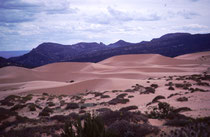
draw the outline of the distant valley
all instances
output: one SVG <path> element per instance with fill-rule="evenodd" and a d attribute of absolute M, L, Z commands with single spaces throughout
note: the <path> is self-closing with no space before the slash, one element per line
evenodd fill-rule
<path fill-rule="evenodd" d="M 23 51 L 19 50 L 17 51 L 0 51 L 0 57 L 7 58 L 20 56 L 30 52 L 30 50 L 21 50 Z"/>

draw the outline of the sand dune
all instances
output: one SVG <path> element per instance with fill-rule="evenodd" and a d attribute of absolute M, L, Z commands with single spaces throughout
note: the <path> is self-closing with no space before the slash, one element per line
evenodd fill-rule
<path fill-rule="evenodd" d="M 78 72 L 80 71 L 87 66 L 88 66 L 92 63 L 86 63 L 70 62 L 72 63 L 66 62 L 62 62 L 60 63 L 54 63 L 50 64 L 35 68 L 36 69 L 32 69 L 35 71 L 48 72 L 57 73 L 64 72 L 62 73 L 71 72 Z"/>
<path fill-rule="evenodd" d="M 0 83 L 13 83 L 22 82 L 31 81 L 39 79 L 41 79 L 42 74 L 40 72 L 36 72 L 30 69 L 20 67 L 10 66 L 9 67 L 5 67 L 0 69 Z"/>
<path fill-rule="evenodd" d="M 12 94 L 26 93 L 30 93 L 35 90 L 44 89 L 49 90 L 51 88 L 63 87 L 64 86 L 69 85 L 69 83 L 62 82 L 48 81 L 30 81 L 26 82 L 15 83 L 5 84 L 0 84 L 0 90 L 1 88 L 0 95 L 1 95 L 0 98 L 3 96 L 6 96 Z"/>
<path fill-rule="evenodd" d="M 197 53 L 187 54 L 175 57 L 177 59 L 193 60 L 198 60 L 202 57 L 210 58 L 210 51 L 206 51 L 208 52 L 201 52 Z"/>
<path fill-rule="evenodd" d="M 19 67 L 6 67 L 0 69 L 0 97 L 4 90 L 4 92 L 13 93 L 17 91 L 14 89 L 10 92 L 9 89 L 5 91 L 3 87 L 7 84 L 7 87 L 16 85 L 17 90 L 18 93 L 28 91 L 29 92 L 33 91 L 34 92 L 42 92 L 46 91 L 51 93 L 55 92 L 56 94 L 61 93 L 74 94 L 78 92 L 84 92 L 86 89 L 91 90 L 106 90 L 128 88 L 137 81 L 146 79 L 152 77 L 160 77 L 172 75 L 183 75 L 199 73 L 205 71 L 210 65 L 209 61 L 204 61 L 198 58 L 205 56 L 206 60 L 208 60 L 210 52 L 202 52 L 200 53 L 190 54 L 181 56 L 174 58 L 165 57 L 157 54 L 126 55 L 116 56 L 105 60 L 98 63 L 82 63 L 66 62 L 49 64 L 47 65 L 32 69 L 28 69 Z M 22 84 L 28 85 L 24 88 L 20 88 Z M 73 83 L 66 83 L 71 80 L 76 81 Z"/>
<path fill-rule="evenodd" d="M 193 60 L 186 60 L 178 59 L 174 58 L 166 57 L 156 54 L 142 54 L 140 55 L 122 55 L 113 57 L 100 62 L 99 63 L 101 64 L 113 66 L 131 66 L 148 65 L 170 65 L 177 64 L 175 65 L 182 64 L 192 64 L 197 63 Z"/>
<path fill-rule="evenodd" d="M 134 85 L 140 81 L 131 79 L 130 80 L 126 79 L 110 79 L 106 78 L 108 79 L 93 79 L 80 82 L 76 82 L 68 85 L 63 86 L 59 86 L 46 89 L 31 90 L 30 94 L 31 93 L 41 93 L 45 92 L 47 93 L 59 95 L 62 94 L 66 94 L 70 95 L 80 93 L 82 93 L 86 91 L 97 91 L 101 92 L 107 90 L 115 90 L 113 89 L 121 90 L 126 89 L 131 86 Z M 119 84 L 122 83 L 124 84 Z"/>
<path fill-rule="evenodd" d="M 69 119 L 70 114 L 74 114 L 82 115 L 85 113 L 103 113 L 98 110 L 110 110 L 114 111 L 119 110 L 134 111 L 141 111 L 140 117 L 136 116 L 138 119 L 142 117 L 149 118 L 147 123 L 156 126 L 162 130 L 160 136 L 162 136 L 163 131 L 171 130 L 171 128 L 179 128 L 179 121 L 187 121 L 187 117 L 196 118 L 210 117 L 210 83 L 209 79 L 210 71 L 210 52 L 204 52 L 185 55 L 174 58 L 165 57 L 157 54 L 129 55 L 116 56 L 97 63 L 82 63 L 66 62 L 50 64 L 33 69 L 29 69 L 18 67 L 6 67 L 0 69 L 0 101 L 1 109 L 7 112 L 1 114 L 7 116 L 8 111 L 16 112 L 17 116 L 12 115 L 0 122 L 1 125 L 7 127 L 6 129 L 17 127 L 28 127 L 31 120 L 23 122 L 15 119 L 19 116 L 26 117 L 35 120 L 39 123 L 35 125 L 31 123 L 33 129 L 38 126 L 52 124 L 56 126 L 60 120 L 65 118 Z M 166 111 L 170 111 L 170 117 L 174 115 L 173 119 L 168 119 L 167 114 L 163 110 L 165 116 L 162 119 L 162 110 L 158 109 L 160 102 L 165 102 L 165 107 L 171 107 Z M 178 124 L 168 126 L 166 123 L 171 121 Z M 154 115 L 159 110 L 160 114 Z M 151 117 L 148 115 L 152 110 Z M 143 123 L 141 119 L 138 123 Z M 11 126 L 7 122 L 12 122 Z M 15 96 L 8 95 L 19 95 L 19 97 Z M 70 108 L 72 105 L 77 107 Z M 129 115 L 131 118 L 134 113 Z M 13 123 L 17 123 L 14 127 Z M 58 120 L 55 119 L 57 116 Z M 135 123 L 137 122 L 135 118 Z"/>

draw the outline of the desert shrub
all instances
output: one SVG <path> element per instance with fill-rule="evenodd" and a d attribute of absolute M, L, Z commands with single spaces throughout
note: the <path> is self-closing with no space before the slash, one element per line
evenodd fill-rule
<path fill-rule="evenodd" d="M 86 113 L 86 111 L 84 110 L 80 110 L 79 113 Z"/>
<path fill-rule="evenodd" d="M 130 123 L 129 122 L 124 120 L 119 120 L 121 121 L 116 121 L 108 127 L 107 132 L 107 136 L 110 137 L 142 137 L 147 135 L 148 134 L 153 133 L 157 134 L 159 131 L 159 129 L 150 125 L 146 124 L 141 124 L 143 125 L 138 124 L 134 124 Z"/>
<path fill-rule="evenodd" d="M 124 90 L 124 92 L 134 92 L 134 90 L 132 89 L 128 89 Z"/>
<path fill-rule="evenodd" d="M 138 109 L 138 107 L 134 105 L 132 106 L 124 107 L 119 110 L 120 111 L 125 111 L 134 110 Z"/>
<path fill-rule="evenodd" d="M 57 121 L 65 123 L 69 117 L 70 116 L 60 115 L 56 115 L 49 118 L 52 120 L 57 120 Z"/>
<path fill-rule="evenodd" d="M 105 125 L 109 126 L 111 124 L 116 121 L 123 120 L 125 120 L 133 123 L 137 123 L 141 121 L 145 123 L 146 121 L 147 123 L 148 119 L 145 115 L 138 111 L 138 112 L 122 111 L 107 111 L 103 113 L 98 114 L 100 115 L 98 116 L 104 121 Z"/>
<path fill-rule="evenodd" d="M 60 106 L 63 106 L 67 103 L 63 100 L 60 101 Z"/>
<path fill-rule="evenodd" d="M 173 86 L 175 85 L 171 82 L 167 83 L 169 84 L 165 84 L 165 86 Z"/>
<path fill-rule="evenodd" d="M 57 97 L 54 95 L 50 95 L 47 100 L 47 101 L 51 101 Z"/>
<path fill-rule="evenodd" d="M 110 92 L 114 93 L 121 92 L 121 90 L 113 90 Z"/>
<path fill-rule="evenodd" d="M 173 112 L 176 113 L 188 111 L 192 111 L 191 108 L 186 107 L 183 107 L 175 109 L 174 108 Z"/>
<path fill-rule="evenodd" d="M 13 106 L 14 104 L 14 103 L 4 99 L 5 100 L 1 100 L 0 102 L 2 106 Z"/>
<path fill-rule="evenodd" d="M 138 91 L 141 93 L 139 94 L 146 94 L 155 93 L 155 89 L 151 87 L 144 87 L 146 88 L 141 87 Z"/>
<path fill-rule="evenodd" d="M 70 80 L 69 83 L 73 83 L 74 81 L 75 80 Z"/>
<path fill-rule="evenodd" d="M 41 107 L 33 103 L 29 103 L 25 105 L 29 106 L 28 107 L 30 112 L 31 111 L 36 111 L 36 108 L 41 109 L 43 109 Z"/>
<path fill-rule="evenodd" d="M 146 115 L 150 118 L 159 118 L 161 119 L 168 118 L 169 114 L 173 111 L 173 107 L 171 107 L 168 103 L 164 102 L 159 102 L 157 107 L 154 107 L 152 111 L 148 112 L 146 112 Z"/>
<path fill-rule="evenodd" d="M 178 100 L 177 101 L 183 102 L 188 101 L 188 98 L 184 97 L 180 97 L 176 99 Z"/>
<path fill-rule="evenodd" d="M 194 119 L 190 121 L 179 121 L 181 120 L 174 121 L 170 121 L 166 123 L 169 126 L 182 126 L 182 128 L 174 130 L 171 131 L 170 134 L 172 136 L 190 137 L 209 137 L 210 135 L 210 121 L 208 119 L 204 118 L 201 119 L 204 119 L 200 121 L 200 119 Z"/>
<path fill-rule="evenodd" d="M 201 80 L 202 75 L 200 74 L 196 74 L 189 76 L 185 79 L 192 80 L 198 82 Z"/>
<path fill-rule="evenodd" d="M 198 82 L 197 85 L 202 86 L 210 86 L 210 84 L 206 82 Z"/>
<path fill-rule="evenodd" d="M 185 80 L 185 76 L 178 76 L 180 77 L 176 78 L 176 80 Z"/>
<path fill-rule="evenodd" d="M 3 133 L 4 137 L 31 137 L 29 136 L 34 137 L 36 137 L 47 136 L 45 135 L 49 136 L 49 135 L 53 137 L 59 137 L 59 134 L 56 134 L 56 130 L 62 129 L 61 128 L 62 126 L 58 124 L 57 125 L 49 126 L 36 126 L 35 128 L 33 127 L 28 127 L 17 130 L 10 130 L 9 132 L 5 132 Z"/>
<path fill-rule="evenodd" d="M 94 94 L 95 97 L 102 96 L 103 94 L 104 93 L 96 92 L 91 93 Z"/>
<path fill-rule="evenodd" d="M 131 91 L 140 91 L 145 88 L 141 85 L 137 84 L 134 86 L 132 86 L 133 90 Z"/>
<path fill-rule="evenodd" d="M 67 110 L 68 109 L 75 109 L 79 108 L 79 105 L 76 103 L 68 103 L 65 109 Z"/>
<path fill-rule="evenodd" d="M 175 87 L 179 88 L 188 89 L 193 85 L 189 83 L 180 84 L 182 83 L 178 83 L 174 85 L 176 86 Z"/>
<path fill-rule="evenodd" d="M 117 98 L 123 98 L 128 95 L 127 93 L 124 93 L 117 95 L 116 99 Z"/>
<path fill-rule="evenodd" d="M 21 96 L 14 95 L 10 95 L 5 98 L 7 100 L 14 101 L 21 98 L 19 97 Z"/>
<path fill-rule="evenodd" d="M 33 96 L 32 94 L 30 94 L 26 95 L 26 96 L 21 98 L 20 102 L 22 103 L 26 103 L 26 102 L 31 100 Z"/>
<path fill-rule="evenodd" d="M 67 97 L 67 95 L 59 95 L 58 97 L 60 101 L 63 97 Z"/>
<path fill-rule="evenodd" d="M 88 107 L 82 105 L 81 104 L 80 109 L 84 109 Z"/>
<path fill-rule="evenodd" d="M 80 119 L 79 119 L 76 121 L 71 121 L 65 124 L 65 126 L 61 135 L 63 137 L 106 137 L 105 132 L 105 128 L 103 123 L 102 120 L 97 117 L 88 115 L 89 116 L 84 119 L 84 126 L 82 126 L 82 123 Z"/>
<path fill-rule="evenodd" d="M 35 120 L 29 119 L 26 117 L 22 117 L 18 115 L 17 116 L 17 112 L 15 115 L 11 115 L 16 117 L 16 120 L 11 122 L 7 121 L 2 123 L 0 126 L 0 133 L 2 136 L 1 132 L 5 130 L 7 128 L 13 126 L 17 126 L 18 124 L 27 123 L 34 123 Z M 3 134 L 4 136 L 4 133 Z"/>
<path fill-rule="evenodd" d="M 72 99 L 79 100 L 81 99 L 81 96 L 72 96 L 71 100 Z"/>
<path fill-rule="evenodd" d="M 154 94 L 155 93 L 155 89 L 151 87 L 146 87 L 144 92 L 140 92 L 140 94 L 148 94 L 153 93 Z"/>
<path fill-rule="evenodd" d="M 52 102 L 47 102 L 47 104 L 50 108 L 51 107 L 56 105 Z"/>
<path fill-rule="evenodd" d="M 129 95 L 128 98 L 133 98 L 134 96 L 133 95 Z"/>
<path fill-rule="evenodd" d="M 201 78 L 201 80 L 205 80 L 210 81 L 210 75 L 204 74 Z"/>
<path fill-rule="evenodd" d="M 30 105 L 29 107 L 29 111 L 36 111 L 36 109 L 35 105 Z"/>
<path fill-rule="evenodd" d="M 207 92 L 209 90 L 205 90 L 198 88 L 190 88 L 189 91 L 190 89 L 191 93 L 198 92 Z"/>
<path fill-rule="evenodd" d="M 173 93 L 175 94 L 171 94 L 166 98 L 170 98 L 177 95 L 182 95 L 178 93 Z"/>
<path fill-rule="evenodd" d="M 0 101 L 1 105 L 12 106 L 14 105 L 14 102 L 20 100 L 21 97 L 19 96 L 14 95 L 10 95 L 4 98 L 4 99 Z"/>
<path fill-rule="evenodd" d="M 86 99 L 81 99 L 79 102 L 79 104 L 81 104 L 85 103 Z"/>
<path fill-rule="evenodd" d="M 158 133 L 159 129 L 155 127 L 151 126 L 147 124 L 136 124 L 140 121 L 142 121 L 147 122 L 147 118 L 144 116 L 139 112 L 126 112 L 112 111 L 108 111 L 104 113 L 103 113 L 97 117 L 94 117 L 94 119 L 89 115 L 84 118 L 84 126 L 82 126 L 81 121 L 81 120 L 76 121 L 72 121 L 65 126 L 64 131 L 62 135 L 65 137 L 95 137 L 93 136 L 102 137 L 121 137 L 125 135 L 133 135 L 129 137 L 131 137 L 144 136 L 150 133 Z M 95 121 L 95 119 L 99 119 L 99 122 Z M 104 123 L 100 120 L 103 119 Z M 106 130 L 105 128 L 105 124 L 107 128 Z M 85 125 L 86 126 L 88 127 L 86 129 Z"/>
<path fill-rule="evenodd" d="M 81 108 L 93 107 L 97 105 L 96 103 L 84 103 L 86 104 L 81 104 L 80 107 Z"/>
<path fill-rule="evenodd" d="M 39 114 L 39 116 L 50 116 L 50 113 L 53 113 L 53 110 L 47 107 L 45 107 Z"/>
<path fill-rule="evenodd" d="M 48 93 L 44 93 L 41 95 L 45 96 L 49 96 L 49 94 Z"/>
<path fill-rule="evenodd" d="M 110 98 L 110 96 L 108 95 L 102 95 L 101 98 Z"/>
<path fill-rule="evenodd" d="M 179 114 L 179 112 L 186 111 L 190 111 L 190 109 L 188 108 L 182 107 L 184 108 L 178 108 L 176 109 L 170 106 L 168 103 L 164 102 L 159 102 L 158 106 L 154 107 L 152 111 L 148 112 L 146 112 L 146 114 L 149 118 L 166 119 L 167 119 L 168 126 L 169 125 L 173 125 L 171 124 L 177 125 L 181 125 L 181 123 L 186 123 L 188 120 L 188 122 L 192 120 L 192 118 L 186 116 L 181 114 Z"/>
<path fill-rule="evenodd" d="M 159 95 L 155 97 L 152 101 L 152 102 L 156 102 L 160 100 L 161 99 L 165 99 L 165 97 L 161 95 Z"/>
<path fill-rule="evenodd" d="M 122 137 L 127 136 L 132 137 L 134 136 L 134 132 L 132 126 L 129 122 L 124 120 L 119 120 L 121 121 L 116 121 L 110 125 L 107 129 L 107 136 L 114 137 Z"/>
<path fill-rule="evenodd" d="M 20 99 L 22 97 L 15 95 L 11 95 L 7 96 L 4 100 L 11 101 L 16 101 Z"/>
<path fill-rule="evenodd" d="M 10 117 L 10 116 L 14 116 L 18 114 L 17 113 L 8 109 L 7 109 L 0 107 L 0 113 L 1 111 L 0 116 L 0 121 L 1 121 Z"/>
<path fill-rule="evenodd" d="M 77 113 L 73 112 L 74 113 L 70 113 L 69 116 L 71 119 L 77 120 L 79 117 L 79 115 Z M 81 117 L 81 119 L 82 119 L 82 118 Z"/>
<path fill-rule="evenodd" d="M 9 110 L 14 111 L 15 111 L 23 108 L 27 106 L 26 105 L 18 104 L 16 105 Z"/>
<path fill-rule="evenodd" d="M 170 86 L 169 86 L 168 90 L 175 90 L 174 87 Z"/>
<path fill-rule="evenodd" d="M 158 85 L 156 84 L 151 84 L 150 86 L 154 88 L 158 88 Z"/>
<path fill-rule="evenodd" d="M 156 96 L 151 102 L 150 102 L 145 106 L 148 106 L 154 103 L 159 102 L 160 99 L 165 99 L 165 97 L 161 95 Z"/>
<path fill-rule="evenodd" d="M 39 100 L 45 100 L 45 97 L 41 97 L 39 98 L 37 99 Z"/>
<path fill-rule="evenodd" d="M 175 119 L 167 121 L 164 125 L 170 126 L 181 127 L 188 125 L 190 122 L 191 124 L 191 121 L 186 119 Z"/>
<path fill-rule="evenodd" d="M 50 113 L 46 112 L 47 111 L 43 111 L 39 113 L 39 116 L 50 116 Z"/>
<path fill-rule="evenodd" d="M 98 112 L 103 113 L 109 111 L 113 111 L 111 109 L 107 108 L 100 108 L 95 110 Z"/>
<path fill-rule="evenodd" d="M 130 101 L 128 100 L 130 99 L 119 98 L 115 98 L 111 100 L 107 103 L 111 105 L 121 104 L 125 104 Z"/>

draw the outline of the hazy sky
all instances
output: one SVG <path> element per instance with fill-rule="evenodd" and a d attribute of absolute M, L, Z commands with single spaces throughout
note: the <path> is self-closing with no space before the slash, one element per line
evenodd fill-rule
<path fill-rule="evenodd" d="M 210 0 L 0 0 L 0 50 L 26 50 L 34 48 L 42 42 L 55 42 L 63 44 L 73 44 L 79 42 L 104 42 L 105 44 L 112 43 L 120 39 L 130 42 L 139 42 L 143 40 L 150 40 L 155 37 L 159 37 L 164 34 L 168 33 L 177 32 L 204 33 L 210 33 Z"/>

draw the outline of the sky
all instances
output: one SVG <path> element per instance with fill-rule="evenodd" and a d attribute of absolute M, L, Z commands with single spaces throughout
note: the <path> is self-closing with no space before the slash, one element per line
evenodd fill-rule
<path fill-rule="evenodd" d="M 0 0 L 0 51 L 23 50 L 30 50 L 35 47 L 44 42 L 54 42 L 62 44 L 74 44 L 78 42 L 102 42 L 106 44 L 113 43 L 121 39 L 130 42 L 140 42 L 144 40 L 148 41 L 153 38 L 157 38 L 167 33 L 186 32 L 194 34 L 199 33 L 210 33 L 210 14 L 209 10 L 210 4 L 210 0 Z"/>

